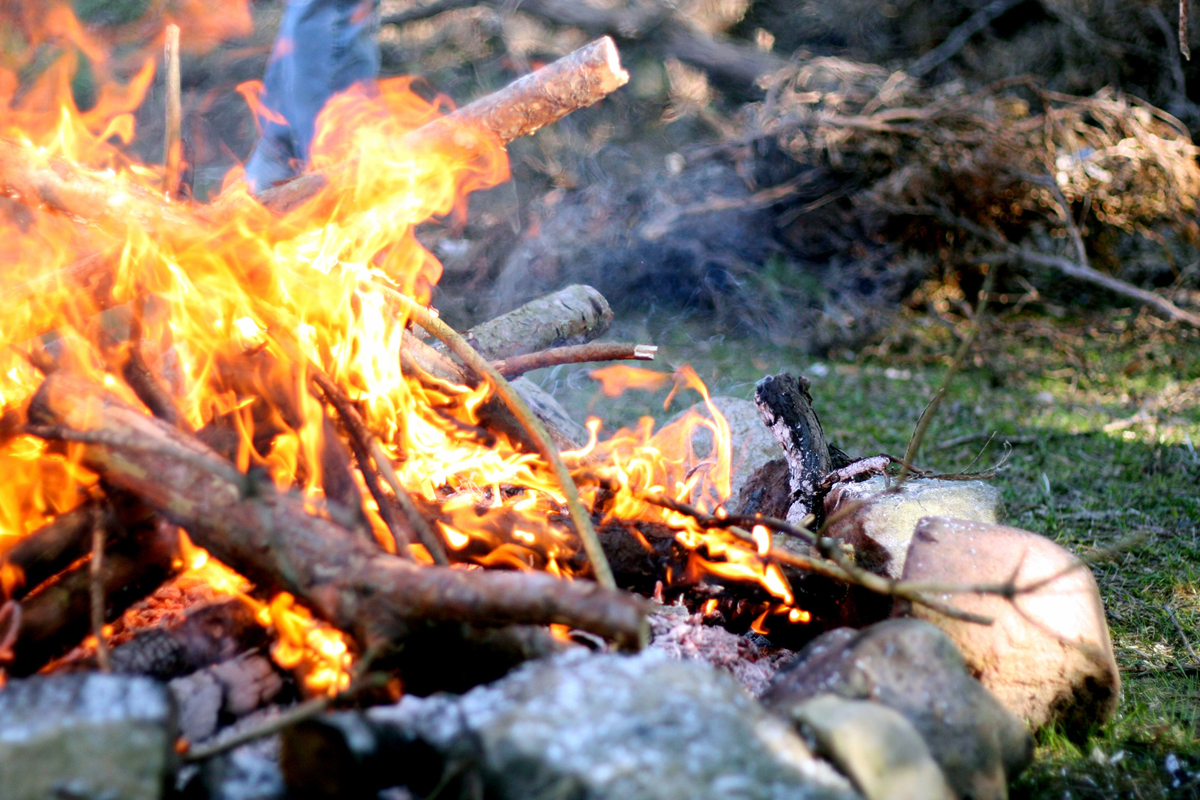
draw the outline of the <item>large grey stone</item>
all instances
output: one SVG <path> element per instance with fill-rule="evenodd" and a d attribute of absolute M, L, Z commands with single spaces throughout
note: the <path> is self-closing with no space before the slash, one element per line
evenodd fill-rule
<path fill-rule="evenodd" d="M 660 654 L 631 656 L 572 654 L 525 665 L 494 684 L 478 687 L 461 696 L 405 697 L 397 706 L 372 708 L 367 714 L 372 723 L 402 729 L 458 764 L 470 764 L 486 796 L 525 800 L 583 798 L 614 800 L 726 800 L 848 798 L 856 796 L 844 778 L 825 762 L 814 757 L 796 733 L 750 698 L 730 677 L 700 663 L 667 659 Z"/>
<path fill-rule="evenodd" d="M 1115 713 L 1119 697 L 1120 678 L 1097 585 L 1088 567 L 1059 545 L 1038 534 L 1006 526 L 937 517 L 920 520 L 911 545 L 903 577 L 907 580 L 958 585 L 1002 585 L 1011 580 L 1018 591 L 1011 601 L 994 594 L 964 593 L 948 594 L 942 598 L 958 609 L 994 619 L 993 624 L 985 626 L 948 618 L 926 607 L 913 605 L 910 614 L 937 624 L 954 640 L 972 671 L 1011 711 L 1037 729 L 1059 723 L 1069 734 L 1080 737 Z"/>
<path fill-rule="evenodd" d="M 791 713 L 802 734 L 814 743 L 817 752 L 833 761 L 853 782 L 868 800 L 955 800 L 955 796 L 921 736 L 902 714 L 883 705 L 863 700 L 849 700 L 833 695 L 821 695 L 792 708 Z"/>
<path fill-rule="evenodd" d="M 825 507 L 827 518 L 854 501 L 863 504 L 832 525 L 829 534 L 855 546 L 862 554 L 866 567 L 897 579 L 903 572 L 909 544 L 918 521 L 926 516 L 944 516 L 995 523 L 1003 518 L 1003 507 L 998 488 L 984 481 L 951 481 L 932 479 L 909 479 L 897 491 L 886 491 L 888 485 L 881 475 L 864 481 L 836 484 L 826 498 Z"/>
<path fill-rule="evenodd" d="M 0 692 L 0 798 L 7 800 L 45 800 L 59 796 L 95 800 L 155 800 L 163 795 L 174 768 L 175 712 L 166 688 L 151 678 L 87 673 L 41 676 L 11 681 Z"/>
<path fill-rule="evenodd" d="M 731 498 L 737 499 L 742 487 L 753 473 L 769 461 L 782 457 L 783 453 L 771 432 L 764 424 L 761 413 L 752 401 L 724 396 L 712 396 L 710 400 L 729 424 L 731 445 Z M 712 432 L 706 427 L 697 427 L 693 433 L 692 440 L 694 451 L 699 460 L 708 457 L 712 450 Z M 706 403 L 700 402 L 689 408 L 707 419 L 712 419 Z"/>
<path fill-rule="evenodd" d="M 1001 800 L 1007 796 L 1007 781 L 1025 766 L 1032 754 L 1032 739 L 1023 724 L 968 674 L 964 660 L 949 637 L 933 625 L 914 619 L 893 619 L 857 631 L 841 627 L 821 635 L 800 652 L 795 662 L 780 672 L 762 699 L 765 705 L 788 718 L 795 718 L 797 707 L 820 694 L 835 694 L 845 698 L 871 700 L 900 712 L 922 736 L 956 794 L 978 800 Z"/>

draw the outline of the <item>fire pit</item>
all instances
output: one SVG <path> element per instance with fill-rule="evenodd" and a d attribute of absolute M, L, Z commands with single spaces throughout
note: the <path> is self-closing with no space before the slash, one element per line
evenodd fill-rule
<path fill-rule="evenodd" d="M 693 371 L 663 374 L 621 364 L 602 371 L 607 388 L 666 381 L 702 397 L 700 406 L 655 432 L 652 421 L 608 435 L 596 419 L 584 430 L 520 374 L 555 363 L 654 359 L 652 345 L 594 342 L 613 318 L 606 300 L 590 287 L 572 286 L 461 335 L 428 305 L 442 268 L 413 236 L 414 226 L 460 207 L 469 192 L 507 179 L 505 144 L 603 98 L 626 81 L 611 40 L 602 39 L 446 116 L 400 81 L 384 81 L 378 94 L 340 96 L 322 113 L 311 172 L 254 198 L 236 181 L 203 206 L 175 197 L 178 168 L 134 163 L 112 139 L 129 136 L 127 113 L 141 97 L 104 95 L 92 111 L 79 113 L 66 93 L 56 125 L 10 113 L 0 138 L 5 244 L 0 527 L 0 676 L 0 721 L 11 720 L 15 744 L 0 757 L 9 766 L 88 740 L 64 778 L 37 764 L 27 778 L 0 785 L 22 797 L 50 791 L 77 796 L 154 796 L 170 776 L 192 791 L 222 798 L 233 747 L 284 731 L 283 762 L 267 738 L 266 770 L 284 768 L 293 795 L 338 796 L 405 785 L 422 794 L 525 791 L 648 765 L 733 791 L 760 780 L 788 796 L 845 797 L 867 786 L 851 764 L 843 777 L 724 676 L 612 653 L 651 649 L 718 663 L 759 694 L 790 651 L 828 629 L 886 618 L 893 596 L 955 620 L 989 621 L 929 588 L 902 583 L 872 559 L 873 538 L 830 533 L 860 502 L 837 507 L 835 490 L 873 475 L 921 475 L 912 465 L 884 456 L 855 461 L 827 443 L 804 383 L 784 374 L 760 382 L 755 403 L 786 459 L 757 471 L 738 499 L 730 492 L 734 447 L 728 422 Z M 482 736 L 510 742 L 505 720 L 538 705 L 537 685 L 553 685 L 563 698 L 604 691 L 606 669 L 639 685 L 615 699 L 601 741 L 626 754 L 604 765 L 590 761 L 591 739 L 565 741 L 559 727 L 538 727 L 539 752 L 561 746 L 571 767 L 539 765 L 502 790 L 497 781 L 517 763 L 471 745 L 462 763 L 449 753 Z M 699 736 L 706 724 L 729 725 L 740 766 L 693 772 L 691 756 L 667 753 L 671 733 L 650 734 L 651 759 L 623 741 L 641 726 L 627 720 L 655 696 L 664 700 L 654 723 Z M 129 780 L 85 769 L 113 738 L 131 741 Z M 415 707 L 409 697 L 472 690 L 537 657 L 494 691 Z M 646 796 L 644 783 L 593 777 L 570 792 Z M 329 708 L 385 706 L 405 698 L 395 712 L 320 718 Z M 455 731 L 436 730 L 438 713 L 462 715 Z M 401 756 L 412 769 L 380 773 L 388 759 Z M 150 63 L 128 91 L 139 95 L 153 74 Z M 686 711 L 711 701 L 711 718 Z"/>

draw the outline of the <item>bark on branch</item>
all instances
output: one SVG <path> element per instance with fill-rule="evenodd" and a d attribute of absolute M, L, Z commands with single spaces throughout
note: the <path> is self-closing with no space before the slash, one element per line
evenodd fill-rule
<path fill-rule="evenodd" d="M 657 346 L 605 342 L 565 347 L 558 347 L 517 356 L 493 362 L 493 366 L 504 378 L 513 378 L 533 370 L 565 364 L 621 360 L 654 360 L 657 353 Z"/>
<path fill-rule="evenodd" d="M 605 36 L 517 80 L 503 89 L 479 99 L 444 117 L 427 124 L 407 134 L 396 144 L 397 148 L 418 151 L 435 144 L 451 143 L 467 152 L 486 146 L 497 139 L 504 144 L 533 133 L 574 111 L 594 104 L 627 82 L 629 76 L 620 66 L 618 53 L 612 40 Z M 310 173 L 263 193 L 259 198 L 264 206 L 280 214 L 298 208 L 327 187 L 336 188 L 359 170 L 357 161 L 350 161 L 317 173 Z"/>

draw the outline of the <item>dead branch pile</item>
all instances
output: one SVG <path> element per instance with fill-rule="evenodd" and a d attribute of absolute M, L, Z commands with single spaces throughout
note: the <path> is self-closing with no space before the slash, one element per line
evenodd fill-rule
<path fill-rule="evenodd" d="M 1006 81 L 969 94 L 959 84 L 926 89 L 899 72 L 891 75 L 879 67 L 828 58 L 811 61 L 774 86 L 770 100 L 748 107 L 747 124 L 758 136 L 771 137 L 800 164 L 828 164 L 836 169 L 865 170 L 873 180 L 865 196 L 881 204 L 932 205 L 952 203 L 949 208 L 982 225 L 1028 224 L 1033 216 L 1066 230 L 1061 195 L 1071 204 L 1087 204 L 1096 222 L 1130 231 L 1146 231 L 1162 222 L 1190 230 L 1200 178 L 1196 148 L 1182 125 L 1167 114 L 1135 98 L 1105 90 L 1091 97 L 1078 97 L 1042 90 L 1033 79 Z"/>
<path fill-rule="evenodd" d="M 813 59 L 772 85 L 767 99 L 744 109 L 744 134 L 738 145 L 768 141 L 804 169 L 826 169 L 855 177 L 850 202 L 863 214 L 909 221 L 899 240 L 928 251 L 952 241 L 960 262 L 999 250 L 1006 256 L 1052 268 L 1156 307 L 1165 316 L 1196 323 L 1197 317 L 1091 269 L 1088 260 L 1110 232 L 1136 233 L 1161 242 L 1165 234 L 1193 242 L 1200 233 L 1194 218 L 1200 178 L 1196 147 L 1180 121 L 1140 100 L 1107 89 L 1087 98 L 1048 92 L 1032 78 L 1009 79 L 969 93 L 958 83 L 927 89 L 903 73 L 834 58 Z M 1067 254 L 1046 251 L 1056 247 Z"/>

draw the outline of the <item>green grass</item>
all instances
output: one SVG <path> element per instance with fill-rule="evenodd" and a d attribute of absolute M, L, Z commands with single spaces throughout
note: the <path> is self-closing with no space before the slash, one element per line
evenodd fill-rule
<path fill-rule="evenodd" d="M 1133 310 L 1096 313 L 1094 320 L 1015 315 L 991 319 L 930 428 L 917 463 L 940 471 L 989 466 L 1000 458 L 1005 438 L 1013 442 L 1008 461 L 996 479 L 1006 501 L 1009 523 L 1047 536 L 1077 553 L 1108 556 L 1092 566 L 1104 598 L 1124 686 L 1118 717 L 1079 746 L 1052 732 L 1041 735 L 1035 763 L 1012 787 L 1015 798 L 1200 798 L 1200 675 L 1180 669 L 1193 661 L 1167 607 L 1194 647 L 1200 647 L 1200 332 L 1169 328 Z M 702 318 L 673 318 L 622 322 L 610 337 L 661 345 L 661 370 L 690 362 L 714 392 L 751 399 L 757 378 L 786 369 L 810 377 L 815 405 L 832 440 L 852 454 L 903 453 L 922 409 L 938 385 L 966 323 L 945 313 L 906 311 L 883 342 L 859 354 L 830 360 L 713 333 Z M 532 376 L 557 393 L 576 414 L 592 413 L 612 422 L 629 423 L 644 413 L 662 417 L 665 394 L 629 393 L 613 401 L 592 388 L 584 367 L 562 368 Z M 1164 766 L 1173 754 L 1193 777 L 1176 786 Z M 696 400 L 692 395 L 676 400 L 669 414 Z M 981 455 L 986 436 L 997 437 Z"/>

